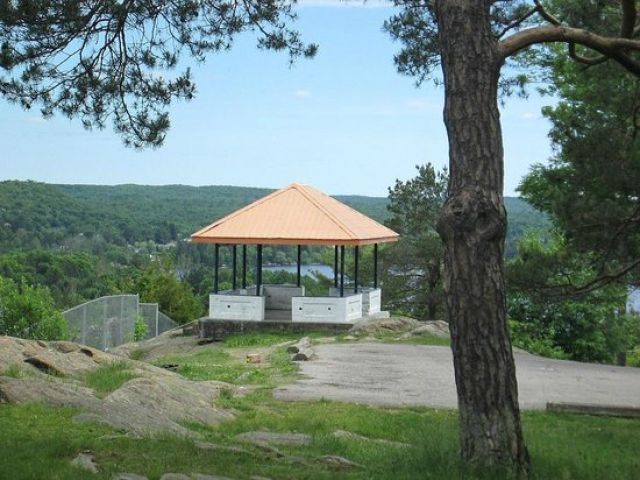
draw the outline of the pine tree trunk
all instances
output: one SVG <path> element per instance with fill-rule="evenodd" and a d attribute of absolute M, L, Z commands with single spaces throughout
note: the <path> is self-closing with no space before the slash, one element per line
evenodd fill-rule
<path fill-rule="evenodd" d="M 506 318 L 506 310 L 503 255 L 506 230 L 506 213 L 503 200 L 503 151 L 497 98 L 498 80 L 501 65 L 495 37 L 491 34 L 489 18 L 489 2 L 481 0 L 437 0 L 437 12 L 446 100 L 444 114 L 449 139 L 450 159 L 449 195 L 438 223 L 438 230 L 445 244 L 445 281 L 446 301 L 451 332 L 460 421 L 461 455 L 464 461 L 479 465 L 504 465 L 525 472 L 528 464 L 528 455 L 522 436 L 514 361 Z"/>

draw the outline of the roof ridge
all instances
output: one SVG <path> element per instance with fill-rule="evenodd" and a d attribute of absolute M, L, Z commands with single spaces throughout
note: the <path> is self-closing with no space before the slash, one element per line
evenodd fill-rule
<path fill-rule="evenodd" d="M 356 214 L 364 218 L 366 221 L 374 223 L 384 228 L 391 230 L 388 226 L 372 218 L 355 208 L 339 200 L 324 193 L 325 192 L 317 191 L 320 193 L 328 197 L 332 200 L 336 202 L 340 205 L 350 210 Z M 339 195 L 345 197 L 350 195 Z"/>
<path fill-rule="evenodd" d="M 321 191 L 315 188 L 311 185 L 303 185 L 304 187 L 308 187 L 319 194 L 324 196 L 335 203 L 342 208 L 344 208 L 361 217 L 368 222 L 376 224 L 386 229 L 391 230 L 391 229 L 382 223 L 368 216 L 362 212 L 355 208 L 341 201 L 336 198 Z M 342 196 L 350 196 L 348 195 L 339 195 Z"/>
<path fill-rule="evenodd" d="M 341 229 L 348 235 L 353 239 L 358 239 L 356 233 L 347 226 L 335 215 L 329 211 L 325 206 L 320 203 L 315 199 L 306 191 L 310 186 L 304 186 L 300 184 L 292 184 L 291 186 L 297 190 L 317 207 L 321 210 Z M 325 194 L 324 195 L 333 200 L 333 198 Z M 322 192 L 318 192 L 322 194 Z"/>
<path fill-rule="evenodd" d="M 234 218 L 239 215 L 256 207 L 260 205 L 266 201 L 276 197 L 281 194 L 290 189 L 295 184 L 291 184 L 290 186 L 274 191 L 267 195 L 223 217 L 209 225 L 198 231 L 192 234 L 191 237 L 201 235 L 206 232 L 220 225 L 225 222 Z"/>

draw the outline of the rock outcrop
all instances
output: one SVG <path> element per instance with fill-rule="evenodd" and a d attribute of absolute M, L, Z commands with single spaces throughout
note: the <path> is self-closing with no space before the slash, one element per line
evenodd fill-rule
<path fill-rule="evenodd" d="M 449 338 L 450 335 L 448 323 L 442 320 L 420 321 L 407 317 L 397 316 L 387 318 L 376 318 L 364 320 L 355 324 L 348 332 L 354 335 L 359 336 L 373 335 L 387 333 L 392 333 L 401 334 L 401 338 L 407 338 L 413 336 L 426 335 L 430 335 L 442 338 Z"/>
<path fill-rule="evenodd" d="M 76 376 L 98 367 L 99 365 L 113 361 L 113 356 L 96 349 L 71 342 L 62 341 L 56 342 L 47 342 L 21 339 L 12 337 L 0 336 L 0 372 L 4 372 L 15 366 L 22 366 L 26 363 L 43 373 L 64 376 Z"/>
<path fill-rule="evenodd" d="M 102 399 L 83 383 L 83 375 L 101 366 L 124 361 L 121 357 L 70 342 L 47 342 L 26 340 L 8 337 L 0 337 L 0 402 L 11 403 L 41 402 L 53 406 L 72 406 L 83 411 L 73 419 L 80 422 L 86 421 L 103 423 L 136 434 L 166 432 L 195 437 L 199 436 L 182 425 L 187 421 L 213 425 L 234 418 L 232 413 L 214 404 L 223 389 L 234 391 L 234 386 L 221 382 L 208 381 L 198 382 L 190 381 L 175 373 L 138 361 L 126 360 L 127 368 L 135 376 Z M 13 371 L 11 377 L 5 374 Z"/>
<path fill-rule="evenodd" d="M 310 445 L 312 442 L 312 436 L 303 433 L 287 432 L 251 431 L 236 435 L 235 439 L 245 442 L 257 444 L 298 445 Z"/>
<path fill-rule="evenodd" d="M 287 352 L 292 354 L 292 361 L 307 361 L 312 359 L 315 353 L 311 346 L 311 342 L 309 337 L 302 337 L 296 344 L 292 345 L 287 348 Z"/>
<path fill-rule="evenodd" d="M 441 338 L 450 338 L 450 334 L 449 327 L 448 323 L 442 320 L 435 320 L 429 321 L 421 322 L 419 326 L 408 332 L 403 335 L 405 337 L 425 335 L 429 335 Z"/>
<path fill-rule="evenodd" d="M 373 318 L 364 320 L 357 323 L 349 330 L 349 333 L 361 336 L 390 332 L 396 332 L 398 333 L 410 331 L 420 326 L 420 322 L 412 318 L 399 316 L 395 316 L 388 318 Z"/>

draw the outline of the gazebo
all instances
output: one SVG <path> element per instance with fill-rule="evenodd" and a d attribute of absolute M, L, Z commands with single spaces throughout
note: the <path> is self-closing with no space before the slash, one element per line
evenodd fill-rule
<path fill-rule="evenodd" d="M 257 321 L 271 320 L 328 323 L 351 323 L 363 317 L 378 313 L 381 305 L 381 293 L 378 283 L 378 244 L 398 241 L 397 233 L 346 205 L 308 185 L 294 184 L 270 194 L 230 214 L 193 234 L 191 238 L 193 242 L 214 244 L 215 251 L 213 291 L 210 296 L 209 317 L 216 320 L 234 320 Z M 334 246 L 334 282 L 326 297 L 307 297 L 301 282 L 301 246 Z M 297 245 L 297 285 L 264 285 L 262 279 L 262 245 Z M 221 245 L 232 248 L 232 290 L 219 291 L 219 262 Z M 359 248 L 373 245 L 373 285 L 369 287 L 361 286 L 359 280 Z M 256 245 L 256 262 L 255 285 L 247 286 L 247 245 Z M 345 288 L 345 247 L 354 248 L 353 288 Z M 238 281 L 237 248 L 242 246 L 240 286 Z"/>

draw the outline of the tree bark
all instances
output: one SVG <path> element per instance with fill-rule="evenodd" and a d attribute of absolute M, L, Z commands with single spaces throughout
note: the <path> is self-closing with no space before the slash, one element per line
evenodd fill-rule
<path fill-rule="evenodd" d="M 438 296 L 437 290 L 441 280 L 441 263 L 440 259 L 436 259 L 436 264 L 430 263 L 427 269 L 428 279 L 427 283 L 428 287 L 427 306 L 427 317 L 429 320 L 433 320 L 437 319 L 438 308 L 441 304 L 441 300 Z"/>
<path fill-rule="evenodd" d="M 522 435 L 514 361 L 506 318 L 506 307 L 503 258 L 506 229 L 506 213 L 503 200 L 503 150 L 497 96 L 499 75 L 502 62 L 498 44 L 490 29 L 489 3 L 485 0 L 437 0 L 437 14 L 445 92 L 444 118 L 448 134 L 450 170 L 449 193 L 438 223 L 438 231 L 445 245 L 445 281 L 446 301 L 451 333 L 460 420 L 461 455 L 464 461 L 481 466 L 502 465 L 522 471 L 527 471 L 528 456 Z"/>

